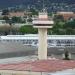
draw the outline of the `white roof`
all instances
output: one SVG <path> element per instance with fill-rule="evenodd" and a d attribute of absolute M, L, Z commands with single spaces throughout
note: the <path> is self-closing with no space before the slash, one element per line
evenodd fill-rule
<path fill-rule="evenodd" d="M 17 39 L 15 40 L 22 39 L 38 39 L 38 34 L 29 34 L 25 35 L 10 35 L 4 36 L 0 36 L 0 39 Z M 75 35 L 48 35 L 48 39 L 74 39 L 75 41 Z"/>
<path fill-rule="evenodd" d="M 70 12 L 64 11 L 66 12 L 62 11 L 64 12 L 57 12 L 57 14 L 74 14 L 74 12 Z"/>
<path fill-rule="evenodd" d="M 45 20 L 47 21 L 43 20 L 35 20 L 34 19 L 33 24 L 54 24 L 54 21 Z"/>

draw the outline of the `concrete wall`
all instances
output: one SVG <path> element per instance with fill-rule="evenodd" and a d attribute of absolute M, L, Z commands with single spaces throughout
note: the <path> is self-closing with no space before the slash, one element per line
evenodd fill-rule
<path fill-rule="evenodd" d="M 19 71 L 7 70 L 0 70 L 0 74 L 3 75 L 75 75 L 75 69 L 67 69 L 69 70 L 59 71 L 53 73 L 45 72 L 36 72 L 24 71 Z"/>
<path fill-rule="evenodd" d="M 41 75 L 41 72 L 35 72 L 23 71 L 19 71 L 7 70 L 0 70 L 0 74 L 3 75 Z"/>

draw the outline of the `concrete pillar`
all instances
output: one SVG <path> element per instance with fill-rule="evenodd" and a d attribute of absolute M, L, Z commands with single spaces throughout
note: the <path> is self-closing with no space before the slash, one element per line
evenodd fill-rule
<path fill-rule="evenodd" d="M 38 33 L 39 37 L 39 41 L 38 54 L 38 59 L 42 60 L 47 59 L 47 28 L 43 28 L 42 30 L 42 28 L 38 28 L 38 31 L 39 35 Z"/>

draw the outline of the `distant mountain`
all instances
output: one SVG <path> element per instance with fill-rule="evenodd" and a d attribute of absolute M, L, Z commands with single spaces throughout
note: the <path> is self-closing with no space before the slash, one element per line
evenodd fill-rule
<path fill-rule="evenodd" d="M 29 5 L 38 4 L 36 3 L 40 1 L 44 1 L 42 0 L 0 0 L 0 8 L 10 7 L 18 5 L 23 5 L 21 4 L 25 5 Z M 46 3 L 46 1 L 51 3 L 54 2 L 63 3 L 61 2 L 65 3 L 69 3 L 72 4 L 73 3 L 74 5 L 75 1 L 75 0 L 45 0 Z M 41 3 L 42 3 L 43 2 L 41 2 Z"/>

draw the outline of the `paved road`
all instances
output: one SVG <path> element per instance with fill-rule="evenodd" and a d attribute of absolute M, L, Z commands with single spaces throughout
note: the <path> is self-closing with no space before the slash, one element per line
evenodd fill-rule
<path fill-rule="evenodd" d="M 0 42 L 0 58 L 13 57 L 23 56 L 32 55 L 37 55 L 38 48 L 29 46 L 22 45 L 21 43 L 17 43 L 11 42 L 13 43 L 9 42 L 11 43 L 6 43 Z M 72 56 L 74 59 L 75 55 L 75 47 L 68 47 L 64 48 L 48 48 L 48 55 L 51 56 L 49 55 L 54 55 L 60 58 L 62 57 L 62 54 L 66 51 L 64 50 L 68 50 L 71 54 L 72 52 Z"/>

